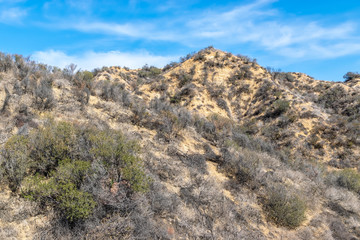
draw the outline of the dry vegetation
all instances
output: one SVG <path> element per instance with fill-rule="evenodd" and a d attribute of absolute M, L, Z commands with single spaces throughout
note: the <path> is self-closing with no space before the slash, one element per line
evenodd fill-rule
<path fill-rule="evenodd" d="M 259 66 L 255 60 L 241 55 L 236 56 L 210 47 L 180 59 L 180 63 L 171 63 L 162 69 L 146 65 L 142 69 L 132 70 L 125 67 L 106 67 L 92 71 L 77 71 L 73 64 L 64 69 L 38 64 L 19 55 L 0 54 L 0 239 L 356 239 L 360 238 L 360 79 L 358 73 L 346 73 L 344 82 L 331 82 L 319 81 L 301 73 L 287 73 Z"/>

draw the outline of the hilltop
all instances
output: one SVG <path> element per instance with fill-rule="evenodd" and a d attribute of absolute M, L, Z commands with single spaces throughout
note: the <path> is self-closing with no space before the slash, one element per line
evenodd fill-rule
<path fill-rule="evenodd" d="M 111 238 L 136 239 L 360 239 L 360 74 L 347 73 L 345 82 L 318 81 L 303 73 L 287 73 L 260 66 L 255 60 L 245 56 L 228 53 L 209 47 L 168 65 L 161 69 L 147 65 L 140 69 L 131 69 L 124 67 L 105 67 L 91 71 L 77 71 L 74 64 L 63 70 L 37 63 L 18 55 L 0 54 L 0 143 L 2 150 L 0 157 L 1 190 L 0 195 L 0 238 L 27 239 L 107 239 Z M 63 180 L 69 173 L 80 177 L 73 180 Z M 64 182 L 71 185 L 70 190 L 65 188 Z M 72 197 L 65 194 L 74 191 Z M 88 207 L 81 208 L 79 202 Z"/>

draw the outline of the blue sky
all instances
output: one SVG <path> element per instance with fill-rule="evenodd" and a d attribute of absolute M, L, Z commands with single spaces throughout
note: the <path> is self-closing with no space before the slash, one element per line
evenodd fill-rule
<path fill-rule="evenodd" d="M 185 55 L 211 45 L 219 49 L 256 58 L 261 65 L 279 68 L 285 71 L 304 72 L 318 79 L 325 80 L 341 81 L 344 74 L 349 71 L 360 71 L 360 0 L 326 0 L 258 0 L 236 1 L 224 0 L 220 1 L 200 0 L 189 1 L 169 0 L 136 0 L 124 1 L 102 0 L 50 0 L 46 1 L 14 0 L 0 0 L 0 51 L 25 55 L 31 55 L 33 59 L 52 65 L 63 67 L 73 62 L 83 69 L 114 65 L 118 66 L 141 67 L 146 63 L 160 67 Z"/>

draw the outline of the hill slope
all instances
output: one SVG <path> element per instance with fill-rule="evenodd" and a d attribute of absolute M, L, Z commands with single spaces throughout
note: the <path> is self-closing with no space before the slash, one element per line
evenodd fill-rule
<path fill-rule="evenodd" d="M 301 73 L 285 73 L 263 68 L 247 57 L 232 55 L 210 47 L 183 59 L 182 63 L 172 63 L 162 69 L 146 66 L 138 70 L 116 67 L 105 68 L 92 72 L 76 72 L 74 66 L 61 70 L 32 62 L 19 56 L 0 55 L 0 100 L 1 111 L 0 130 L 2 191 L 0 195 L 0 238 L 19 238 L 72 239 L 76 238 L 103 239 L 115 238 L 134 239 L 281 239 L 360 239 L 360 160 L 360 80 L 354 77 L 342 83 L 319 81 Z M 90 131 L 104 131 L 110 136 L 120 130 L 127 139 L 134 139 L 142 149 L 135 155 L 143 160 L 144 171 L 150 178 L 148 191 L 142 193 L 134 190 L 131 180 L 124 175 L 124 167 L 120 167 L 120 175 L 115 178 L 113 170 L 107 170 L 90 186 L 91 175 L 87 173 L 76 189 L 90 195 L 97 204 L 90 215 L 77 221 L 69 220 L 53 201 L 59 201 L 60 189 L 37 202 L 23 200 L 27 179 L 36 173 L 43 176 L 41 183 L 56 181 L 57 172 L 65 165 L 56 162 L 51 173 L 42 171 L 32 165 L 38 153 L 30 145 L 29 152 L 29 167 L 24 167 L 21 179 L 14 169 L 22 166 L 18 157 L 10 163 L 6 147 L 12 136 L 22 136 L 38 146 L 40 133 L 49 125 L 64 122 L 74 125 L 74 136 L 84 145 L 71 146 L 70 163 L 77 164 L 80 160 L 94 169 L 101 159 L 85 143 L 93 144 L 86 134 Z M 16 187 L 10 180 L 20 179 Z M 10 195 L 9 187 L 14 191 Z"/>

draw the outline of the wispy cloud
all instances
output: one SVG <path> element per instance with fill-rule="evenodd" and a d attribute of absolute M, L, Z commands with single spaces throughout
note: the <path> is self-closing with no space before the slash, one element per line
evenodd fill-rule
<path fill-rule="evenodd" d="M 346 21 L 329 24 L 324 23 L 319 19 L 304 18 L 286 15 L 271 5 L 277 0 L 258 0 L 244 5 L 234 6 L 230 9 L 215 10 L 209 9 L 189 13 L 171 18 L 167 17 L 150 19 L 145 22 L 138 19 L 132 21 L 114 22 L 87 20 L 61 24 L 62 28 L 76 30 L 81 32 L 103 34 L 121 38 L 125 37 L 146 40 L 176 42 L 188 46 L 197 46 L 202 47 L 208 42 L 232 45 L 237 45 L 248 43 L 261 50 L 268 51 L 277 55 L 298 59 L 331 58 L 360 52 L 357 46 L 360 38 L 357 23 L 350 21 Z M 131 2 L 136 5 L 136 0 Z"/>
<path fill-rule="evenodd" d="M 107 22 L 98 22 L 84 21 L 80 21 L 77 23 L 73 24 L 70 26 L 66 24 L 62 25 L 62 28 L 68 29 L 72 29 L 84 32 L 91 33 L 98 33 L 116 36 L 117 37 L 128 37 L 149 40 L 174 41 L 177 41 L 180 36 L 176 33 L 171 31 L 165 31 L 158 29 L 157 24 L 144 22 L 145 21 L 132 22 L 120 24 Z"/>
<path fill-rule="evenodd" d="M 84 70 L 91 70 L 98 67 L 105 66 L 126 66 L 132 68 L 139 68 L 146 64 L 153 65 L 158 67 L 162 67 L 171 61 L 177 60 L 180 56 L 159 56 L 151 54 L 147 51 L 129 52 L 109 51 L 111 52 L 95 52 L 91 51 L 84 53 L 80 55 L 68 55 L 61 51 L 51 50 L 46 51 L 40 51 L 33 53 L 32 58 L 36 61 L 63 68 L 71 63 L 78 65 L 78 67 Z"/>
<path fill-rule="evenodd" d="M 20 23 L 23 18 L 27 15 L 27 10 L 16 7 L 12 7 L 14 8 L 9 8 L 0 10 L 0 23 L 6 23 L 4 24 L 15 23 Z"/>

